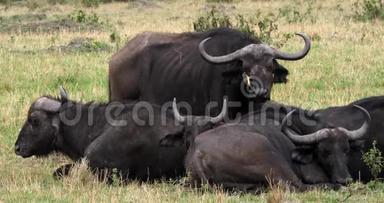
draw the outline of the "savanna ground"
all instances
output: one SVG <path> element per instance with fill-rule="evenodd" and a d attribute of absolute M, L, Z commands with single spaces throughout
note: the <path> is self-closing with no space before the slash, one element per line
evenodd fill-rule
<path fill-rule="evenodd" d="M 383 94 L 384 86 L 384 23 L 377 20 L 361 22 L 353 18 L 355 8 L 352 1 L 327 0 L 323 1 L 288 0 L 264 1 L 237 1 L 219 4 L 193 0 L 179 1 L 131 1 L 123 3 L 115 3 L 101 4 L 97 7 L 86 7 L 76 1 L 62 5 L 58 4 L 52 5 L 43 0 L 22 2 L 0 4 L 0 177 L 0 202 L 49 202 L 53 201 L 68 202 L 198 202 L 277 202 L 281 201 L 296 202 L 384 202 L 384 185 L 368 186 L 356 183 L 337 191 L 323 190 L 319 189 L 303 193 L 284 191 L 276 188 L 257 195 L 250 194 L 228 193 L 221 190 L 193 189 L 183 186 L 183 181 L 162 181 L 152 184 L 141 184 L 134 182 L 124 186 L 114 185 L 110 186 L 99 182 L 81 164 L 71 176 L 61 181 L 54 180 L 51 175 L 57 167 L 70 161 L 58 154 L 42 159 L 35 158 L 23 159 L 14 154 L 14 144 L 31 102 L 42 94 L 57 94 L 59 85 L 64 85 L 73 99 L 107 101 L 107 77 L 108 61 L 111 55 L 128 40 L 138 33 L 145 31 L 180 32 L 193 31 L 193 22 L 200 16 L 208 12 L 213 6 L 232 17 L 240 14 L 247 18 L 263 19 L 269 12 L 275 13 L 274 22 L 278 27 L 272 33 L 273 44 L 286 51 L 293 51 L 302 48 L 302 41 L 294 36 L 284 43 L 284 33 L 305 32 L 312 38 L 313 45 L 311 51 L 305 59 L 295 62 L 280 61 L 290 70 L 289 81 L 286 85 L 274 85 L 272 100 L 311 109 L 321 108 L 331 105 L 342 105 L 363 97 Z M 79 40 L 80 37 L 93 38 L 86 40 Z M 81 41 L 80 45 L 72 42 Z M 284 9 L 289 11 L 284 15 Z M 253 29 L 258 30 L 256 24 Z"/>

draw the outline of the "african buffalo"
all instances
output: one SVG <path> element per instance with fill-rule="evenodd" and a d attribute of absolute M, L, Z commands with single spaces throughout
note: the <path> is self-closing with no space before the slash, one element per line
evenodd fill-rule
<path fill-rule="evenodd" d="M 349 167 L 351 175 L 354 180 L 359 180 L 363 182 L 367 182 L 374 179 L 367 165 L 363 162 L 362 157 L 363 153 L 367 152 L 372 146 L 373 141 L 377 140 L 377 148 L 382 152 L 384 152 L 384 138 L 383 134 L 384 130 L 384 96 L 377 96 L 375 97 L 370 97 L 355 101 L 348 105 L 342 106 L 332 107 L 324 109 L 317 111 L 315 115 L 317 118 L 319 123 L 327 123 L 328 126 L 341 126 L 347 128 L 351 128 L 363 122 L 364 119 L 359 116 L 357 112 L 353 110 L 353 105 L 358 105 L 364 108 L 370 113 L 372 120 L 367 131 L 365 138 L 363 141 L 363 150 L 355 150 L 351 151 L 350 157 Z M 377 176 L 384 179 L 384 170 Z"/>
<path fill-rule="evenodd" d="M 175 121 L 171 113 L 164 109 L 146 102 L 112 103 L 101 104 L 97 103 L 82 103 L 68 100 L 66 92 L 61 88 L 61 98 L 55 98 L 48 96 L 43 96 L 34 101 L 28 112 L 28 117 L 22 128 L 15 144 L 15 154 L 24 157 L 48 155 L 52 152 L 60 152 L 68 156 L 74 161 L 86 158 L 92 170 L 102 177 L 108 175 L 112 169 L 117 169 L 123 180 L 134 179 L 147 180 L 165 177 L 176 177 L 184 173 L 183 161 L 186 151 L 186 146 L 162 147 L 158 144 L 163 137 L 172 134 L 178 135 L 198 133 L 211 128 L 225 116 L 227 103 L 225 99 L 223 111 L 216 117 L 199 116 L 188 122 L 183 121 L 181 125 Z M 65 165 L 57 170 L 53 175 L 66 175 L 72 165 Z"/>
<path fill-rule="evenodd" d="M 347 105 L 330 107 L 316 110 L 306 110 L 273 102 L 269 102 L 257 104 L 254 109 L 260 112 L 265 112 L 264 117 L 269 118 L 273 118 L 281 121 L 284 116 L 291 110 L 295 109 L 296 111 L 293 117 L 293 120 L 291 128 L 296 128 L 294 130 L 303 134 L 312 133 L 323 128 L 332 128 L 336 126 L 352 129 L 360 125 L 364 122 L 364 117 L 361 116 L 361 113 L 355 110 L 354 105 L 361 106 L 369 112 L 371 116 L 371 122 L 364 138 L 358 142 L 353 143 L 356 145 L 362 145 L 356 150 L 351 150 L 349 156 L 349 170 L 353 179 L 367 182 L 374 179 L 368 167 L 362 160 L 362 155 L 372 147 L 373 141 L 377 141 L 377 145 L 378 149 L 384 152 L 384 137 L 381 132 L 384 132 L 384 96 L 374 96 L 361 99 L 353 102 Z M 384 171 L 379 174 L 379 178 L 384 178 Z M 248 116 L 252 117 L 252 113 Z M 306 120 L 310 122 L 302 122 Z M 248 119 L 245 115 L 244 118 Z"/>
<path fill-rule="evenodd" d="M 111 101 L 134 100 L 142 100 L 161 105 L 170 101 L 176 96 L 178 100 L 186 102 L 191 106 L 193 115 L 206 115 L 206 105 L 212 102 L 216 102 L 211 108 L 211 113 L 215 115 L 220 111 L 221 101 L 224 95 L 228 96 L 229 101 L 236 101 L 236 107 L 229 109 L 230 117 L 234 117 L 234 113 L 241 112 L 247 112 L 248 100 L 263 101 L 269 98 L 273 82 L 278 83 L 286 82 L 288 73 L 287 69 L 280 65 L 276 60 L 299 60 L 306 56 L 311 46 L 310 40 L 305 34 L 297 34 L 303 38 L 305 45 L 304 49 L 294 54 L 284 53 L 265 44 L 237 30 L 226 28 L 221 28 L 206 32 L 182 33 L 178 34 L 147 32 L 138 35 L 131 40 L 119 51 L 113 55 L 109 63 L 109 92 Z"/>
<path fill-rule="evenodd" d="M 198 184 L 202 182 L 221 185 L 225 188 L 254 189 L 270 181 L 274 182 L 281 181 L 289 183 L 295 188 L 302 190 L 308 189 L 308 184 L 346 184 L 350 176 L 347 165 L 349 151 L 356 141 L 362 139 L 369 127 L 370 115 L 365 109 L 356 105 L 353 110 L 362 114 L 365 121 L 357 130 L 348 130 L 342 127 L 324 128 L 307 135 L 299 135 L 288 123 L 293 123 L 298 117 L 294 110 L 287 114 L 281 122 L 281 129 L 276 126 L 276 120 L 266 117 L 259 112 L 253 112 L 253 123 L 249 124 L 249 117 L 237 123 L 229 123 L 204 132 L 195 137 L 188 138 L 190 145 L 185 162 L 186 168 L 191 176 L 192 181 Z M 163 139 L 170 139 L 170 144 L 176 135 L 170 135 Z M 179 114 L 177 108 L 174 108 L 175 114 Z"/>

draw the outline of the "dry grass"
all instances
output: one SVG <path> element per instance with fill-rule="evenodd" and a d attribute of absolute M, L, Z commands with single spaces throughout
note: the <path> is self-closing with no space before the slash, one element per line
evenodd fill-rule
<path fill-rule="evenodd" d="M 97 32 L 82 32 L 30 33 L 18 34 L 0 33 L 0 120 L 0 200 L 7 202 L 158 202 L 285 202 L 339 202 L 352 192 L 352 196 L 346 201 L 380 202 L 384 197 L 383 187 L 374 189 L 353 186 L 337 191 L 317 190 L 299 194 L 275 189 L 259 195 L 228 193 L 220 190 L 214 191 L 200 191 L 184 187 L 180 184 L 167 181 L 153 184 L 141 184 L 134 182 L 125 186 L 108 186 L 95 180 L 83 165 L 77 167 L 77 172 L 62 181 L 55 181 L 51 175 L 55 168 L 70 161 L 60 156 L 53 156 L 43 159 L 23 159 L 13 154 L 13 146 L 31 101 L 42 94 L 56 94 L 58 85 L 65 85 L 73 99 L 94 100 L 103 101 L 107 100 L 107 62 L 114 51 L 81 53 L 35 52 L 25 52 L 66 44 L 74 38 L 87 36 L 100 41 L 108 42 L 113 29 Z M 281 102 L 313 109 L 334 105 L 341 105 L 363 97 L 383 94 L 384 80 L 384 59 L 383 55 L 384 27 L 382 22 L 364 23 L 354 21 L 349 17 L 352 13 L 352 2 L 346 1 L 327 0 L 314 2 L 313 16 L 317 19 L 315 23 L 308 21 L 301 23 L 287 23 L 283 20 L 278 21 L 278 32 L 305 32 L 312 36 L 318 35 L 321 39 L 314 41 L 312 50 L 306 58 L 298 62 L 281 62 L 290 70 L 289 83 L 285 85 L 275 85 L 273 92 L 273 99 Z M 94 12 L 111 23 L 124 41 L 144 31 L 180 32 L 192 30 L 192 23 L 198 16 L 207 11 L 209 5 L 203 1 L 185 0 L 187 1 L 167 1 L 155 2 L 156 6 L 147 7 L 131 3 L 114 3 L 101 5 L 97 8 L 81 8 L 88 13 Z M 252 16 L 259 7 L 263 13 L 277 12 L 278 8 L 294 4 L 294 1 L 239 1 L 222 5 L 228 13 L 239 13 L 246 16 Z M 33 11 L 23 7 L 0 8 L 0 16 L 46 13 L 49 19 L 57 15 L 67 15 L 79 8 L 71 5 L 45 6 Z M 302 46 L 300 39 L 292 38 L 281 50 L 297 50 Z"/>

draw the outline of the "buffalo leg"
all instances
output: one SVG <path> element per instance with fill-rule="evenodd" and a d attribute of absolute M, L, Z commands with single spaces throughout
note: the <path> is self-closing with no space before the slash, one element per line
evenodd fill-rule
<path fill-rule="evenodd" d="M 101 169 L 95 168 L 91 170 L 98 178 L 101 182 L 112 183 L 112 170 L 106 169 Z M 54 179 L 59 180 L 69 175 L 70 171 L 75 165 L 76 164 L 65 164 L 56 169 L 54 173 L 53 174 Z"/>
<path fill-rule="evenodd" d="M 57 180 L 62 179 L 64 177 L 69 175 L 70 169 L 75 165 L 73 164 L 66 164 L 62 166 L 61 165 L 58 169 L 57 168 L 53 174 L 53 177 Z"/>
<path fill-rule="evenodd" d="M 103 168 L 96 168 L 92 169 L 93 174 L 95 174 L 100 182 L 104 182 L 108 184 L 112 184 L 113 183 L 112 170 L 113 169 Z"/>

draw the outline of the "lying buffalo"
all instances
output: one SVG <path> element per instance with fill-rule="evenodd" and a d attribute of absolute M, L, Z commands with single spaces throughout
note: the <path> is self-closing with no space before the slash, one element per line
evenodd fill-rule
<path fill-rule="evenodd" d="M 187 102 L 193 108 L 192 115 L 206 115 L 206 105 L 211 102 L 216 102 L 212 108 L 212 114 L 218 114 L 223 96 L 227 94 L 229 101 L 237 101 L 236 107 L 230 108 L 229 113 L 231 117 L 238 112 L 247 112 L 247 102 L 251 99 L 257 101 L 269 99 L 273 81 L 277 83 L 286 82 L 288 73 L 287 69 L 280 65 L 276 60 L 299 60 L 306 56 L 311 46 L 309 38 L 302 34 L 297 34 L 304 39 L 305 46 L 303 50 L 293 54 L 285 53 L 271 47 L 239 31 L 226 28 L 222 28 L 206 32 L 188 33 L 177 34 L 146 32 L 138 35 L 128 42 L 125 47 L 112 56 L 109 65 L 109 88 L 111 101 L 134 100 L 138 99 L 161 105 L 170 101 L 176 96 L 178 100 Z"/>
<path fill-rule="evenodd" d="M 295 113 L 296 117 L 300 114 L 302 119 L 293 119 L 292 126 L 298 132 L 305 134 L 312 133 L 322 128 L 331 128 L 337 126 L 343 127 L 349 129 L 353 129 L 354 127 L 362 124 L 365 121 L 360 112 L 355 111 L 354 105 L 360 106 L 367 110 L 371 116 L 372 121 L 371 122 L 364 138 L 358 142 L 355 142 L 355 145 L 360 145 L 361 150 L 351 150 L 349 155 L 350 159 L 349 164 L 349 170 L 353 179 L 367 182 L 374 179 L 368 167 L 364 162 L 362 158 L 363 154 L 369 150 L 372 146 L 373 141 L 377 141 L 377 145 L 378 149 L 384 152 L 384 137 L 382 134 L 384 127 L 384 96 L 376 96 L 372 97 L 369 97 L 355 101 L 347 105 L 330 107 L 324 109 L 320 109 L 312 111 L 284 105 L 272 102 L 267 102 L 262 104 L 258 104 L 254 108 L 261 112 L 265 112 L 264 116 L 270 119 L 275 119 L 281 122 L 283 117 L 291 110 L 296 109 Z M 384 178 L 384 171 L 379 174 L 379 178 Z M 304 124 L 303 120 L 310 120 Z"/>
<path fill-rule="evenodd" d="M 265 118 L 258 112 L 253 112 L 254 123 L 250 124 L 247 118 L 238 123 L 226 124 L 200 134 L 196 137 L 189 137 L 190 146 L 187 155 L 185 164 L 193 182 L 200 184 L 202 182 L 221 185 L 225 188 L 250 189 L 256 189 L 270 181 L 274 182 L 283 181 L 300 190 L 308 189 L 308 184 L 329 184 L 333 185 L 346 184 L 350 177 L 347 165 L 349 151 L 365 134 L 369 127 L 370 117 L 369 113 L 361 107 L 355 106 L 354 111 L 361 114 L 366 121 L 356 130 L 348 130 L 342 127 L 324 128 L 307 135 L 300 135 L 286 124 L 299 119 L 294 110 L 287 114 L 282 121 L 281 128 L 277 127 L 274 119 L 267 119 L 261 122 L 260 118 Z M 170 135 L 164 139 L 174 140 L 176 135 Z M 179 114 L 174 107 L 175 114 Z"/>
<path fill-rule="evenodd" d="M 323 109 L 313 110 L 307 110 L 272 102 L 267 102 L 262 104 L 258 104 L 253 108 L 258 110 L 263 119 L 275 119 L 281 122 L 284 116 L 290 111 L 295 110 L 290 128 L 302 134 L 309 134 L 317 131 L 323 128 L 333 128 L 337 126 L 349 129 L 352 129 L 364 123 L 365 118 L 358 112 L 354 106 L 355 105 L 361 106 L 368 111 L 371 117 L 371 121 L 364 137 L 365 138 L 353 143 L 355 145 L 359 145 L 358 150 L 351 150 L 349 154 L 349 160 L 348 164 L 351 175 L 354 180 L 359 180 L 363 182 L 367 182 L 373 179 L 368 166 L 362 161 L 362 155 L 369 150 L 372 146 L 373 141 L 377 141 L 377 146 L 380 151 L 384 152 L 384 137 L 381 132 L 384 132 L 384 96 L 374 96 L 355 101 L 347 105 L 330 107 Z M 244 120 L 252 120 L 253 114 L 244 117 Z M 384 178 L 384 171 L 379 174 L 379 178 Z M 264 115 L 260 113 L 264 111 Z"/>
<path fill-rule="evenodd" d="M 363 122 L 363 119 L 353 110 L 352 105 L 358 105 L 364 108 L 370 113 L 372 120 L 367 131 L 366 136 L 363 143 L 364 145 L 362 150 L 352 151 L 350 155 L 351 158 L 349 164 L 350 171 L 352 176 L 354 180 L 360 180 L 364 182 L 368 182 L 374 178 L 371 173 L 368 166 L 364 163 L 362 157 L 363 153 L 367 152 L 372 146 L 373 141 L 377 141 L 377 146 L 380 151 L 384 153 L 384 134 L 383 136 L 384 128 L 384 96 L 378 96 L 374 97 L 370 97 L 355 101 L 348 105 L 336 107 L 332 107 L 317 111 L 315 114 L 320 123 L 324 123 L 326 120 L 328 126 L 341 126 L 347 128 L 352 128 L 353 126 Z M 384 170 L 377 176 L 380 178 L 384 178 Z"/>
<path fill-rule="evenodd" d="M 60 98 L 45 96 L 38 98 L 31 106 L 28 112 L 28 117 L 21 130 L 15 145 L 15 153 L 25 158 L 35 155 L 40 156 L 47 155 L 53 152 L 60 152 L 68 156 L 74 161 L 78 161 L 84 157 L 88 160 L 90 168 L 96 172 L 100 171 L 108 173 L 97 173 L 103 177 L 110 174 L 111 169 L 117 169 L 123 180 L 130 179 L 146 180 L 164 177 L 175 177 L 183 174 L 184 170 L 183 162 L 186 151 L 185 146 L 167 147 L 159 147 L 160 140 L 169 135 L 178 135 L 198 133 L 211 128 L 226 115 L 226 101 L 222 112 L 216 117 L 197 117 L 193 120 L 180 125 L 175 121 L 173 116 L 157 106 L 132 102 L 123 104 L 119 103 L 111 103 L 105 104 L 89 103 L 85 104 L 68 100 L 66 93 L 62 89 Z M 65 175 L 72 165 L 65 165 L 56 171 L 55 175 Z"/>

